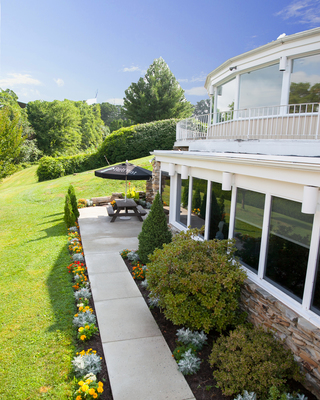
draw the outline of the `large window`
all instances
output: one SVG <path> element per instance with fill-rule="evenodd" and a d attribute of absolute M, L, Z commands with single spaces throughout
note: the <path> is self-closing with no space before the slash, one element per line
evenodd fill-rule
<path fill-rule="evenodd" d="M 236 240 L 236 245 L 237 249 L 236 254 L 239 258 L 241 262 L 254 272 L 257 273 L 259 264 L 260 250 L 262 230 L 265 196 L 264 194 L 238 188 L 237 193 L 236 208 L 235 221 L 234 236 Z"/>
<path fill-rule="evenodd" d="M 163 171 L 161 171 L 161 196 L 164 210 L 167 215 L 169 214 L 170 202 L 170 177 L 168 173 Z"/>
<path fill-rule="evenodd" d="M 209 229 L 209 239 L 227 239 L 228 235 L 230 215 L 231 191 L 222 191 L 222 184 L 215 182 L 211 182 L 211 189 L 212 187 L 211 196 L 210 218 Z"/>
<path fill-rule="evenodd" d="M 283 73 L 279 69 L 279 64 L 274 65 L 256 70 L 240 75 L 239 109 L 243 109 L 261 107 L 275 106 L 280 105 Z"/>
<path fill-rule="evenodd" d="M 289 295 L 301 303 L 303 296 L 309 252 L 313 215 L 301 214 L 301 203 L 296 202 L 280 198 L 274 197 L 272 199 L 267 259 L 266 268 L 266 279 L 271 281 Z"/>
<path fill-rule="evenodd" d="M 289 104 L 314 103 L 320 103 L 320 54 L 316 55 L 294 59 L 292 63 L 291 82 L 290 89 Z"/>
<path fill-rule="evenodd" d="M 185 226 L 187 226 L 188 208 L 188 198 L 189 182 L 189 178 L 187 179 L 181 179 L 181 174 L 178 174 L 178 183 L 177 204 L 177 222 L 179 222 Z"/>
<path fill-rule="evenodd" d="M 319 251 L 318 256 L 317 269 L 316 278 L 314 283 L 313 298 L 312 300 L 311 309 L 315 312 L 320 315 L 320 248 Z"/>
<path fill-rule="evenodd" d="M 234 115 L 232 115 L 234 108 L 235 96 L 237 88 L 236 87 L 236 81 L 237 80 L 233 79 L 217 87 L 217 99 L 214 101 L 217 101 L 217 112 L 219 113 L 217 116 L 216 122 L 221 122 L 232 119 Z"/>
<path fill-rule="evenodd" d="M 203 179 L 193 178 L 192 193 L 191 219 L 191 228 L 202 228 L 205 224 L 206 208 L 207 186 L 207 181 Z"/>

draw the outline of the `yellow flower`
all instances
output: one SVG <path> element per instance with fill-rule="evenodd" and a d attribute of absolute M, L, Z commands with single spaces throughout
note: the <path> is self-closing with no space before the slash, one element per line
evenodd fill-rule
<path fill-rule="evenodd" d="M 89 393 L 90 395 L 94 395 L 95 394 L 95 390 L 96 389 L 93 388 L 89 389 Z"/>
<path fill-rule="evenodd" d="M 99 381 L 98 383 L 98 387 L 99 386 L 103 387 L 103 382 Z"/>
<path fill-rule="evenodd" d="M 86 392 L 89 388 L 89 386 L 85 384 L 81 387 L 81 388 L 83 392 Z"/>
<path fill-rule="evenodd" d="M 82 332 L 84 329 L 85 328 L 81 327 L 77 330 L 80 332 Z"/>
<path fill-rule="evenodd" d="M 102 393 L 103 391 L 103 389 L 100 385 L 97 390 L 98 393 Z"/>
<path fill-rule="evenodd" d="M 81 335 L 80 338 L 83 342 L 86 338 L 86 335 Z"/>
<path fill-rule="evenodd" d="M 98 394 L 96 393 L 94 393 L 93 396 L 94 399 L 98 397 Z"/>
<path fill-rule="evenodd" d="M 87 379 L 85 382 L 85 383 L 89 384 L 93 381 L 91 379 Z"/>
<path fill-rule="evenodd" d="M 78 317 L 78 314 L 73 315 L 76 317 Z"/>
<path fill-rule="evenodd" d="M 91 326 L 87 325 L 86 324 L 85 329 L 90 329 L 90 327 Z"/>
<path fill-rule="evenodd" d="M 80 386 L 81 386 L 85 383 L 83 381 L 79 381 L 78 384 Z"/>
<path fill-rule="evenodd" d="M 76 400 L 82 400 L 82 397 L 80 395 L 76 397 Z"/>
<path fill-rule="evenodd" d="M 83 306 L 79 307 L 79 311 L 82 311 L 83 307 L 81 307 Z"/>

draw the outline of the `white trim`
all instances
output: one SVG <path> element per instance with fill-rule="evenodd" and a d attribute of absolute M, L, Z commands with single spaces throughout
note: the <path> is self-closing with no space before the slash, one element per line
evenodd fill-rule
<path fill-rule="evenodd" d="M 188 211 L 187 222 L 187 226 L 188 228 L 191 224 L 191 213 L 192 203 L 193 189 L 192 191 L 193 183 L 193 176 L 189 176 L 189 180 L 188 197 Z"/>
<path fill-rule="evenodd" d="M 212 186 L 212 182 L 211 180 L 207 180 L 207 190 L 206 197 L 207 195 L 206 202 L 206 211 L 205 226 L 204 239 L 207 240 L 209 239 L 209 233 L 211 213 L 211 198 Z"/>
<path fill-rule="evenodd" d="M 264 278 L 266 266 L 267 251 L 268 247 L 269 224 L 271 212 L 271 201 L 272 197 L 270 193 L 266 193 L 265 196 L 264 212 L 263 217 L 263 221 L 261 239 L 260 255 L 259 258 L 258 272 L 257 277 L 261 280 Z"/>

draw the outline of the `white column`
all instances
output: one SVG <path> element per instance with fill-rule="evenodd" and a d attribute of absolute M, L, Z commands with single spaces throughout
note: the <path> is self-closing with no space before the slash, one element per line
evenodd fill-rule
<path fill-rule="evenodd" d="M 192 176 L 189 176 L 189 183 L 188 200 L 188 211 L 187 222 L 187 226 L 188 228 L 191 224 L 191 220 L 192 196 L 193 178 Z"/>
<path fill-rule="evenodd" d="M 233 237 L 235 221 L 235 219 L 236 203 L 237 189 L 235 185 L 232 188 L 231 198 L 230 213 L 229 229 L 228 236 L 229 239 L 232 239 Z"/>
<path fill-rule="evenodd" d="M 305 282 L 303 298 L 302 303 L 302 307 L 307 310 L 310 309 L 312 299 L 315 277 L 317 269 L 319 239 L 320 235 L 320 210 L 314 216 L 310 245 L 308 261 L 306 278 Z"/>
<path fill-rule="evenodd" d="M 210 222 L 211 206 L 211 198 L 212 184 L 211 180 L 208 180 L 207 183 L 207 192 L 206 197 L 207 195 L 206 204 L 206 211 L 205 226 L 204 239 L 207 240 L 209 239 Z"/>
<path fill-rule="evenodd" d="M 266 261 L 267 257 L 267 250 L 269 230 L 270 219 L 271 207 L 271 201 L 272 197 L 268 192 L 265 196 L 265 203 L 264 208 L 263 221 L 261 238 L 260 253 L 259 258 L 258 275 L 259 279 L 264 279 Z"/>

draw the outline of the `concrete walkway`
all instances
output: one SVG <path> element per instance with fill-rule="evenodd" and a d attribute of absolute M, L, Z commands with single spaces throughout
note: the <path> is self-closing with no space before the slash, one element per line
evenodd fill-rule
<path fill-rule="evenodd" d="M 194 396 L 183 375 L 178 371 L 176 363 L 149 309 L 119 253 L 124 249 L 136 250 L 139 246 L 137 237 L 141 230 L 142 224 L 136 217 L 126 220 L 117 219 L 114 223 L 110 223 L 110 217 L 107 216 L 106 207 L 89 207 L 80 210 L 79 226 L 97 317 L 107 367 L 114 400 L 195 400 Z"/>

